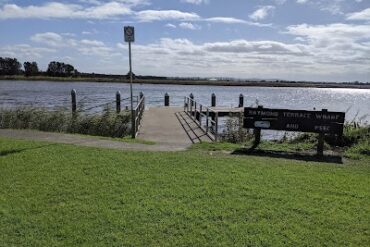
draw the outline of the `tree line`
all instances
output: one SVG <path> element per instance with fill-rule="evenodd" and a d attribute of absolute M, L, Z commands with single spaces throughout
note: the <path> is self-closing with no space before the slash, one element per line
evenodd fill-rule
<path fill-rule="evenodd" d="M 61 62 L 54 61 L 50 62 L 46 71 L 41 71 L 38 66 L 37 62 L 30 62 L 28 61 L 23 63 L 23 69 L 22 65 L 16 58 L 0 57 L 0 76 L 19 75 L 31 76 L 44 75 L 56 77 L 67 77 L 76 76 L 80 74 L 77 69 L 75 69 L 72 65 Z"/>
<path fill-rule="evenodd" d="M 128 80 L 130 77 L 130 73 L 123 75 L 100 74 L 98 73 L 84 73 L 80 72 L 76 69 L 72 65 L 61 62 L 53 61 L 49 63 L 46 71 L 41 71 L 38 66 L 37 62 L 30 62 L 28 61 L 23 63 L 23 69 L 21 63 L 15 58 L 4 58 L 0 57 L 0 76 L 4 76 L 23 75 L 28 77 L 31 76 L 39 76 L 62 77 L 68 77 L 93 78 L 101 78 L 114 79 L 118 80 L 120 79 L 124 79 Z M 152 76 L 142 76 L 132 73 L 134 81 L 136 79 L 166 80 L 168 77 Z"/>

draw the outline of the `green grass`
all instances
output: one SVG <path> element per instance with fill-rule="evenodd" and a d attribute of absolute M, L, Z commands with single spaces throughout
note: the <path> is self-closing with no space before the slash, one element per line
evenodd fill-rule
<path fill-rule="evenodd" d="M 367 140 L 360 143 L 359 144 L 349 148 L 345 153 L 345 156 L 349 158 L 362 160 L 366 160 L 367 159 L 370 163 L 370 141 Z"/>
<path fill-rule="evenodd" d="M 370 163 L 362 160 L 351 160 L 343 164 L 333 164 L 249 156 L 235 156 L 218 153 L 211 155 L 205 152 L 190 151 L 182 152 L 127 152 L 47 143 L 15 140 L 0 138 L 0 246 L 7 246 L 294 246 L 370 246 Z"/>
<path fill-rule="evenodd" d="M 273 141 L 261 141 L 260 145 L 255 149 L 258 150 L 283 151 L 311 151 L 315 149 L 315 144 L 306 142 L 296 143 L 285 142 L 281 143 Z M 214 151 L 234 151 L 239 149 L 248 148 L 252 147 L 253 141 L 249 141 L 242 144 L 238 144 L 226 142 L 218 142 L 220 143 L 212 142 L 206 142 L 194 144 L 191 148 L 191 150 Z"/>

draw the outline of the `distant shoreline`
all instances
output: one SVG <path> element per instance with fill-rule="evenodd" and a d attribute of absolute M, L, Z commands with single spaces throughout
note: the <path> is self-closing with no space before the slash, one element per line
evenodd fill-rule
<path fill-rule="evenodd" d="M 311 82 L 297 82 L 281 81 L 277 82 L 273 81 L 243 81 L 221 80 L 214 81 L 208 80 L 197 80 L 175 79 L 137 79 L 132 83 L 137 84 L 157 84 L 180 85 L 192 85 L 215 86 L 232 86 L 255 87 L 289 87 L 312 88 L 340 88 L 363 89 L 370 89 L 370 84 L 339 83 Z M 116 78 L 82 77 L 59 77 L 37 76 L 28 77 L 22 76 L 0 76 L 0 81 L 8 80 L 21 81 L 47 81 L 54 82 L 87 82 L 110 83 L 129 83 L 129 80 L 125 79 Z"/>

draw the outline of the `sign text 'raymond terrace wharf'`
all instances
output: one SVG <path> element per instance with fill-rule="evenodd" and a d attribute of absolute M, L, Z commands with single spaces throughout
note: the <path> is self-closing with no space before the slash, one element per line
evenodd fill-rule
<path fill-rule="evenodd" d="M 244 128 L 253 128 L 277 130 L 320 133 L 327 134 L 333 134 L 342 135 L 343 131 L 343 126 L 345 119 L 345 113 L 341 112 L 328 112 L 327 110 L 317 111 L 296 110 L 282 109 L 271 109 L 259 107 L 260 108 L 244 108 Z"/>

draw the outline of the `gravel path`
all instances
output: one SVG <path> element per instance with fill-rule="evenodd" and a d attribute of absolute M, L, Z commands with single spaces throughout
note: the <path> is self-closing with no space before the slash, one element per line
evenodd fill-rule
<path fill-rule="evenodd" d="M 114 149 L 123 150 L 150 151 L 182 151 L 187 149 L 191 145 L 178 145 L 162 143 L 157 143 L 153 145 L 142 144 L 134 143 L 127 143 L 120 141 L 109 140 L 101 139 L 98 137 L 87 136 L 68 134 L 61 133 L 43 132 L 35 130 L 22 130 L 4 129 L 0 129 L 0 136 L 9 138 L 29 140 L 54 142 L 52 143 L 72 144 L 82 146 Z"/>

